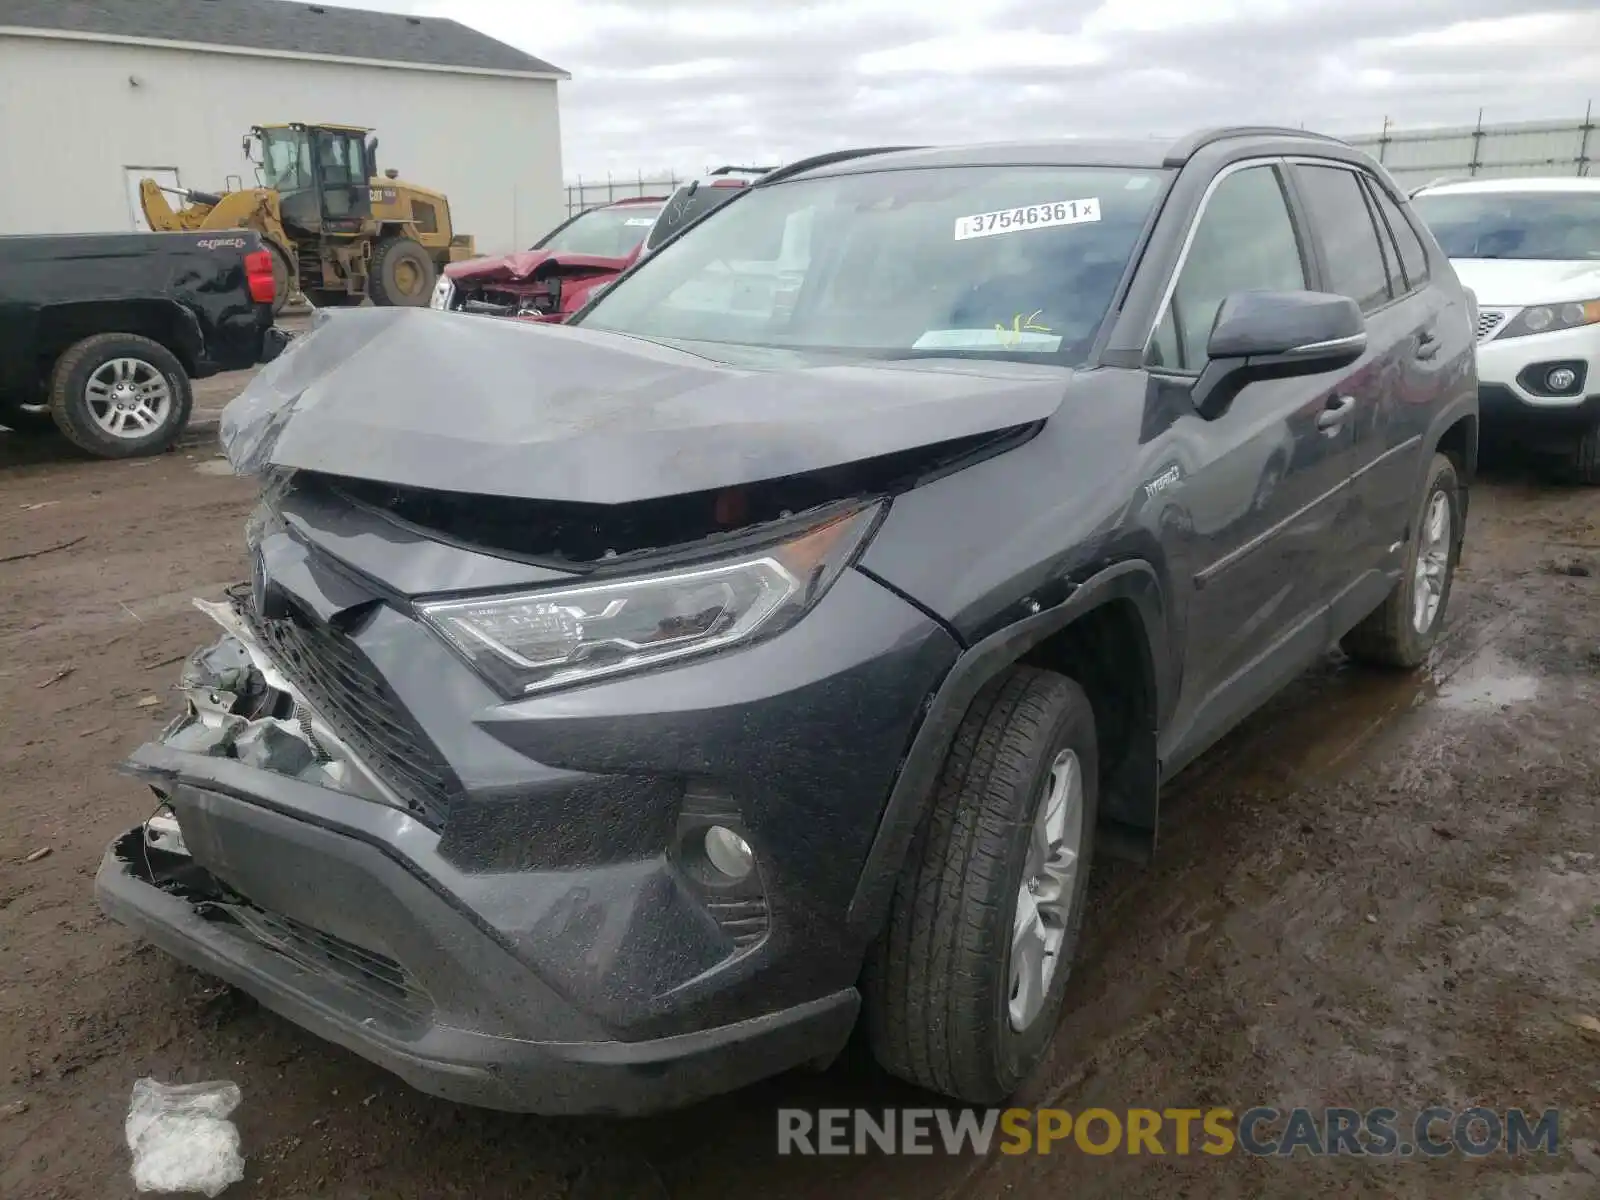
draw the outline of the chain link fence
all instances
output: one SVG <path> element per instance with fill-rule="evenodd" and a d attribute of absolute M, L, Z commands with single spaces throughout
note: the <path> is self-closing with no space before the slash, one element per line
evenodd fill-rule
<path fill-rule="evenodd" d="M 584 179 L 581 175 L 566 184 L 567 213 L 569 217 L 580 211 L 626 199 L 647 196 L 669 196 L 688 177 L 679 177 L 674 172 L 638 173 L 633 176 L 616 177 L 609 174 L 602 180 Z"/>
<path fill-rule="evenodd" d="M 1380 132 L 1347 137 L 1349 143 L 1361 147 L 1381 161 L 1402 186 L 1414 187 L 1443 178 L 1501 178 L 1557 175 L 1588 176 L 1600 146 L 1590 104 L 1580 119 L 1485 124 L 1482 109 L 1474 125 L 1443 128 L 1400 130 L 1386 120 Z"/>

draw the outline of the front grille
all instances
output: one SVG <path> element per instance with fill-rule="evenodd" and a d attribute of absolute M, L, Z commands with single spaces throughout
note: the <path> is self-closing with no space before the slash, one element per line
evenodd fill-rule
<path fill-rule="evenodd" d="M 1502 310 L 1480 309 L 1478 317 L 1476 331 L 1477 341 L 1481 343 L 1489 340 L 1506 320 L 1507 314 Z"/>
<path fill-rule="evenodd" d="M 452 802 L 462 793 L 461 783 L 426 734 L 407 713 L 370 662 L 350 638 L 329 627 L 295 617 L 261 618 L 248 597 L 235 602 L 265 651 L 301 693 L 310 707 L 351 749 L 366 767 L 377 774 L 420 820 L 436 828 L 442 826 Z"/>
<path fill-rule="evenodd" d="M 205 906 L 224 915 L 260 943 L 309 970 L 335 980 L 359 993 L 370 1003 L 408 1024 L 426 1019 L 434 1007 L 430 996 L 403 966 L 392 959 L 305 924 L 247 902 L 210 901 Z"/>

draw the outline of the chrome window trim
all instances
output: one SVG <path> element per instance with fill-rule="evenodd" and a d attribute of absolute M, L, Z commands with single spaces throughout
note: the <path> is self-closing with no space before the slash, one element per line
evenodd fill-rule
<path fill-rule="evenodd" d="M 1176 262 L 1170 273 L 1141 348 L 1141 358 L 1147 361 L 1155 333 L 1166 315 L 1189 255 L 1200 224 L 1218 187 L 1234 174 L 1251 169 L 1281 165 L 1292 160 L 1280 154 L 1240 160 L 1227 165 L 1214 176 L 1203 193 L 1187 231 Z M 1159 373 L 1176 377 L 1191 378 L 1197 373 L 1161 368 Z M 1294 224 L 1295 214 L 1289 199 L 1284 197 L 1285 209 Z M 1148 366 L 1146 361 L 1146 370 L 1157 370 Z"/>

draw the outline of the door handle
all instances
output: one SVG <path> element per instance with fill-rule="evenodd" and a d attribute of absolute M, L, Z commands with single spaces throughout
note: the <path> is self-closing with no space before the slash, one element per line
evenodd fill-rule
<path fill-rule="evenodd" d="M 1336 433 L 1354 407 L 1355 401 L 1353 396 L 1339 396 L 1329 400 L 1325 409 L 1316 417 L 1316 425 L 1319 430 L 1329 435 Z"/>
<path fill-rule="evenodd" d="M 1440 347 L 1438 335 L 1430 329 L 1425 329 L 1419 333 L 1417 343 L 1416 358 L 1425 361 L 1435 358 L 1439 352 Z"/>

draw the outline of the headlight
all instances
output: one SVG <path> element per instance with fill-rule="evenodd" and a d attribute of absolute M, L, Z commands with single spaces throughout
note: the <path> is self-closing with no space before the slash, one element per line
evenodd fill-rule
<path fill-rule="evenodd" d="M 1532 306 L 1524 309 L 1507 324 L 1498 338 L 1515 337 L 1567 329 L 1600 323 L 1600 299 L 1584 301 Z"/>
<path fill-rule="evenodd" d="M 870 534 L 882 505 L 875 504 L 830 518 L 797 536 L 740 556 L 656 574 L 515 594 L 421 603 L 418 611 L 496 688 L 511 697 L 587 682 L 703 654 L 777 634 L 795 624 L 819 600 Z"/>
<path fill-rule="evenodd" d="M 446 275 L 441 274 L 436 283 L 430 302 L 430 307 L 439 310 L 450 310 L 455 289 L 452 280 Z"/>

